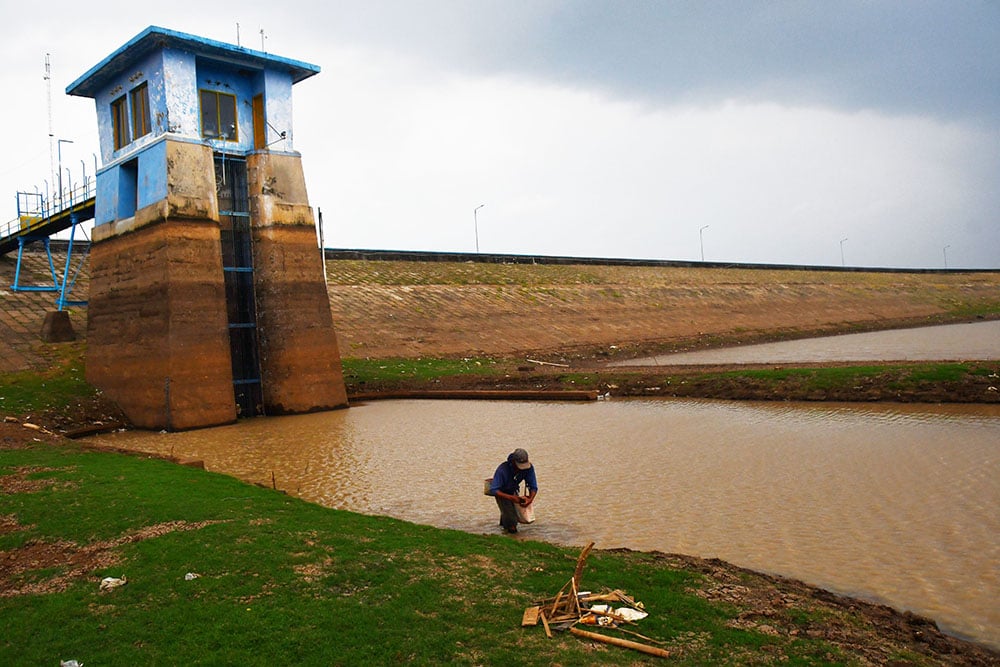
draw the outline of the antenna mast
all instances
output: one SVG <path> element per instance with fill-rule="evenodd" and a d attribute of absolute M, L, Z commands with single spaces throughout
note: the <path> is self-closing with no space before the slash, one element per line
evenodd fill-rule
<path fill-rule="evenodd" d="M 50 54 L 46 52 L 45 59 L 45 75 L 47 100 L 48 122 L 48 135 L 50 159 L 50 177 L 52 180 L 53 188 L 55 188 L 55 166 L 53 122 L 51 84 L 51 73 Z"/>

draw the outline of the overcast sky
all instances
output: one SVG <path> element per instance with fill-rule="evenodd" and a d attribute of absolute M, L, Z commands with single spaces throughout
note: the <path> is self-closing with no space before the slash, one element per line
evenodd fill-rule
<path fill-rule="evenodd" d="M 294 142 L 303 159 L 311 203 L 323 211 L 327 247 L 471 251 L 537 254 L 698 260 L 744 262 L 941 268 L 1000 268 L 1000 3 L 994 0 L 758 2 L 600 2 L 589 0 L 384 0 L 209 3 L 184 0 L 143 6 L 120 0 L 33 5 L 22 0 L 0 0 L 6 35 L 0 46 L 3 83 L 4 159 L 0 166 L 0 220 L 14 218 L 16 190 L 42 188 L 50 170 L 44 59 L 51 53 L 53 132 L 62 140 L 63 165 L 92 175 L 97 143 L 94 101 L 64 95 L 68 84 L 150 24 L 235 43 L 239 23 L 241 44 L 266 51 L 320 65 L 322 73 L 296 86 Z"/>

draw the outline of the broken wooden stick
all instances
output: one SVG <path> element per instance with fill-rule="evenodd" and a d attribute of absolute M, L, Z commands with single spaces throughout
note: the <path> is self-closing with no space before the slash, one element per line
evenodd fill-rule
<path fill-rule="evenodd" d="M 563 364 L 551 362 L 547 362 L 538 360 L 530 359 L 526 359 L 526 361 L 540 365 L 552 366 L 557 367 L 565 368 L 569 368 L 569 364 Z"/>
<path fill-rule="evenodd" d="M 554 601 L 551 606 L 551 610 L 550 615 L 554 617 L 558 612 L 560 603 L 563 597 L 563 588 L 558 593 Z"/>
<path fill-rule="evenodd" d="M 569 630 L 572 634 L 595 641 L 635 650 L 651 655 L 665 658 L 670 657 L 669 651 L 640 643 L 622 639 L 587 631 L 574 627 L 570 627 Z"/>
<path fill-rule="evenodd" d="M 587 558 L 595 543 L 591 541 L 582 551 L 578 558 L 573 577 L 576 586 L 578 587 L 580 583 L 584 566 Z"/>

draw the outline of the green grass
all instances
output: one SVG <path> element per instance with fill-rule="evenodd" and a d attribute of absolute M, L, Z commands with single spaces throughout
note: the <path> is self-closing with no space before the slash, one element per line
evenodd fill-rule
<path fill-rule="evenodd" d="M 0 494 L 0 516 L 14 516 L 24 530 L 0 533 L 0 553 L 30 544 L 59 542 L 66 554 L 113 539 L 121 543 L 106 550 L 120 558 L 53 593 L 0 597 L 4 631 L 0 639 L 0 664 L 51 664 L 71 658 L 90 664 L 415 664 L 507 665 L 514 650 L 520 665 L 656 664 L 656 659 L 615 647 L 598 647 L 564 633 L 547 640 L 541 628 L 520 628 L 521 611 L 535 599 L 553 596 L 571 577 L 578 550 L 499 536 L 479 536 L 324 508 L 219 475 L 151 459 L 40 445 L 27 450 L 0 451 L 0 476 L 33 467 L 29 477 L 53 482 L 35 493 Z M 620 588 L 642 600 L 652 615 L 637 628 L 644 634 L 667 641 L 676 665 L 739 664 L 785 656 L 789 664 L 824 664 L 838 650 L 821 640 L 769 635 L 728 626 L 741 610 L 734 605 L 712 602 L 695 593 L 705 582 L 701 574 L 671 566 L 649 554 L 596 552 L 588 560 L 583 582 L 589 589 Z M 120 539 L 142 528 L 172 521 L 216 523 L 135 541 Z M 109 593 L 98 592 L 100 577 L 127 575 L 128 585 Z M 66 567 L 51 565 L 18 578 L 19 584 L 43 580 Z M 187 571 L 202 575 L 185 582 Z"/>
<path fill-rule="evenodd" d="M 968 374 L 982 375 L 987 373 L 985 368 L 972 369 L 968 364 L 939 364 L 941 365 L 923 366 L 908 369 L 907 379 L 911 382 L 955 382 L 960 380 Z"/>
<path fill-rule="evenodd" d="M 981 301 L 968 301 L 955 299 L 947 302 L 947 308 L 952 316 L 967 319 L 994 317 L 1000 314 L 1000 300 L 994 300 L 984 299 Z"/>
<path fill-rule="evenodd" d="M 745 377 L 765 382 L 778 383 L 791 380 L 803 382 L 808 389 L 829 389 L 842 386 L 854 386 L 864 379 L 872 377 L 886 371 L 888 367 L 872 366 L 811 368 L 766 369 L 762 370 L 751 369 L 724 373 L 717 376 L 726 378 Z"/>
<path fill-rule="evenodd" d="M 668 375 L 649 374 L 644 370 L 631 371 L 607 370 L 558 374 L 558 381 L 566 388 L 622 391 L 646 396 L 643 387 L 655 387 L 675 394 L 708 397 L 758 397 L 762 399 L 814 400 L 817 396 L 840 400 L 872 400 L 872 396 L 879 397 L 896 396 L 903 392 L 908 396 L 937 401 L 949 395 L 972 396 L 977 388 L 984 393 L 988 384 L 996 384 L 994 379 L 1000 370 L 994 362 L 970 362 L 966 363 L 939 363 L 800 368 L 739 369 L 723 372 L 691 372 Z"/>
<path fill-rule="evenodd" d="M 877 376 L 892 376 L 891 386 L 895 388 L 910 388 L 926 382 L 935 383 L 957 382 L 969 374 L 986 374 L 986 369 L 963 363 L 936 363 L 932 364 L 814 368 L 750 369 L 721 373 L 698 375 L 701 380 L 748 378 L 760 382 L 778 385 L 789 381 L 799 383 L 807 390 L 827 390 L 856 387 Z"/>
<path fill-rule="evenodd" d="M 496 367 L 496 361 L 488 358 L 472 358 L 452 359 L 440 358 L 388 359 L 345 358 L 342 362 L 344 377 L 349 384 L 406 379 L 412 380 L 429 381 L 442 377 L 460 375 L 492 375 L 499 372 Z"/>
<path fill-rule="evenodd" d="M 67 406 L 78 400 L 94 396 L 96 392 L 84 379 L 84 365 L 81 351 L 69 348 L 69 352 L 45 371 L 40 372 L 35 370 L 12 373 L 0 373 L 0 414 L 23 414 Z"/>

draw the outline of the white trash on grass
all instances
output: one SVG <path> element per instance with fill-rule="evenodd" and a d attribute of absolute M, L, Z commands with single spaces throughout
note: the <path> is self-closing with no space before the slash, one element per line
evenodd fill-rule
<path fill-rule="evenodd" d="M 124 575 L 120 578 L 106 577 L 100 581 L 100 591 L 110 591 L 127 584 L 127 579 Z"/>

